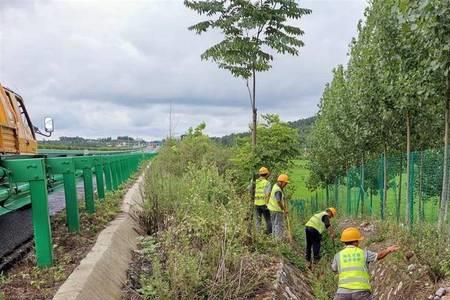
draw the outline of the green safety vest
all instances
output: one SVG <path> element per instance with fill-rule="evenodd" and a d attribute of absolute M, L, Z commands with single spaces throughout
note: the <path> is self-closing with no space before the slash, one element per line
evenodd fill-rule
<path fill-rule="evenodd" d="M 266 205 L 266 198 L 265 189 L 268 183 L 268 180 L 263 178 L 259 178 L 256 180 L 255 195 L 255 200 L 254 204 L 257 206 L 261 206 Z"/>
<path fill-rule="evenodd" d="M 279 212 L 283 212 L 283 211 L 279 205 L 279 204 L 275 197 L 276 192 L 278 192 L 278 191 L 282 193 L 282 202 L 284 197 L 283 192 L 279 185 L 278 184 L 274 184 L 272 188 L 270 198 L 268 204 L 268 208 L 270 211 Z"/>
<path fill-rule="evenodd" d="M 321 212 L 312 216 L 306 224 L 306 226 L 316 229 L 321 235 L 326 228 L 324 222 L 322 221 L 322 217 L 328 214 L 326 213 L 328 212 Z"/>
<path fill-rule="evenodd" d="M 368 270 L 366 262 L 366 255 L 365 251 L 357 247 L 346 247 L 337 254 L 338 269 L 339 275 L 338 287 L 353 290 L 371 290 L 370 280 L 370 276 Z"/>

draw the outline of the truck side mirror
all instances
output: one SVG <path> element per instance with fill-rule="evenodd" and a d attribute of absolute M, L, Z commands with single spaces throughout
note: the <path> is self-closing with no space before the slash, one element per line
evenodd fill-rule
<path fill-rule="evenodd" d="M 45 117 L 44 122 L 44 128 L 46 132 L 51 133 L 54 131 L 54 123 L 52 118 L 50 117 Z"/>

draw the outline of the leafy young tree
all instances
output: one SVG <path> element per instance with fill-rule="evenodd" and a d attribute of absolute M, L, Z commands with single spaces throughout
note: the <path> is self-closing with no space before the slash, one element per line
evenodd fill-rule
<path fill-rule="evenodd" d="M 264 122 L 258 125 L 259 134 L 259 141 L 255 149 L 253 150 L 249 140 L 244 138 L 240 140 L 233 160 L 235 166 L 237 181 L 243 183 L 242 188 L 246 187 L 246 183 L 249 177 L 249 173 L 252 176 L 260 166 L 267 166 L 271 172 L 272 176 L 276 176 L 281 172 L 288 170 L 292 165 L 292 160 L 298 156 L 300 151 L 299 144 L 299 137 L 297 129 L 290 126 L 286 123 L 281 121 L 278 115 L 270 114 L 262 116 Z"/>
<path fill-rule="evenodd" d="M 271 63 L 273 59 L 273 52 L 280 54 L 298 55 L 300 47 L 304 45 L 300 38 L 304 32 L 298 27 L 292 25 L 291 20 L 299 20 L 303 15 L 310 14 L 310 10 L 299 7 L 298 1 L 292 0 L 185 0 L 184 5 L 202 15 L 206 15 L 208 19 L 188 28 L 199 34 L 215 29 L 219 30 L 224 34 L 224 39 L 206 50 L 200 57 L 204 60 L 213 60 L 219 67 L 230 71 L 232 75 L 246 80 L 252 109 L 252 146 L 254 150 L 256 146 L 257 117 L 256 94 L 256 73 L 267 71 L 271 68 Z M 248 83 L 251 78 L 251 89 Z"/>

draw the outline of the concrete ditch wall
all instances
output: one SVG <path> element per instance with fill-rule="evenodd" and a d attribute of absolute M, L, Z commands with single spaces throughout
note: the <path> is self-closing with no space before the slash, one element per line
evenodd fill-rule
<path fill-rule="evenodd" d="M 142 174 L 136 182 L 125 195 L 119 215 L 100 233 L 94 246 L 87 255 L 59 289 L 52 300 L 108 300 L 121 299 L 121 290 L 127 278 L 127 272 L 129 264 L 131 261 L 131 252 L 137 248 L 137 238 L 141 229 L 135 218 L 136 214 L 141 208 L 140 204 L 143 202 L 142 195 L 140 188 L 145 176 Z"/>

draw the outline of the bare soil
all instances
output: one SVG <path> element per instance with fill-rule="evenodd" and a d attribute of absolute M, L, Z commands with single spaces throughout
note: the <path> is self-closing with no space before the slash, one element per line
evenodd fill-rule
<path fill-rule="evenodd" d="M 444 283 L 435 283 L 428 273 L 428 267 L 420 263 L 413 253 L 408 250 L 408 245 L 399 245 L 401 248 L 398 253 L 390 254 L 386 258 L 371 265 L 370 270 L 372 278 L 373 294 L 375 299 L 392 300 L 399 300 L 428 299 L 429 295 L 434 295 L 435 291 Z M 342 229 L 349 226 L 359 227 L 365 238 L 361 246 L 375 252 L 379 252 L 389 246 L 398 243 L 396 236 L 386 237 L 380 229 L 378 221 L 356 220 L 347 219 L 342 221 L 339 226 Z"/>

